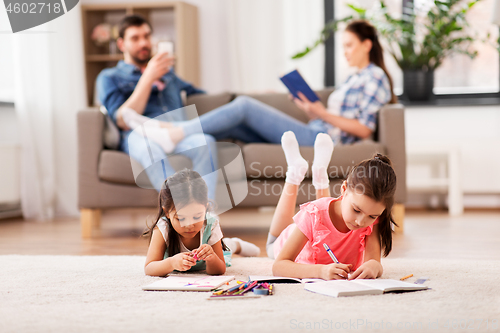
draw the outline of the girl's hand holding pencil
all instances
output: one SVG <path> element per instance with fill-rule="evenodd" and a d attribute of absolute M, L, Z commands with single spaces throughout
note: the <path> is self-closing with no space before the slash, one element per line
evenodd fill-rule
<path fill-rule="evenodd" d="M 334 264 L 322 265 L 321 268 L 320 278 L 325 280 L 340 279 L 347 279 L 348 275 L 351 271 L 352 264 L 342 264 L 332 263 Z"/>
<path fill-rule="evenodd" d="M 196 249 L 191 252 L 196 259 L 199 260 L 204 260 L 209 262 L 210 261 L 214 259 L 218 259 L 217 255 L 216 254 L 211 246 L 207 244 L 203 244 L 198 248 Z"/>
<path fill-rule="evenodd" d="M 326 265 L 322 267 L 321 274 L 321 278 L 325 280 L 340 279 L 347 279 L 350 272 L 351 272 L 352 264 L 340 264 L 337 258 L 326 243 L 323 243 L 323 246 L 328 254 L 332 258 L 333 264 Z"/>
<path fill-rule="evenodd" d="M 175 270 L 180 271 L 185 271 L 189 270 L 192 266 L 196 265 L 196 260 L 187 252 L 181 252 L 171 257 L 173 261 L 172 265 Z"/>

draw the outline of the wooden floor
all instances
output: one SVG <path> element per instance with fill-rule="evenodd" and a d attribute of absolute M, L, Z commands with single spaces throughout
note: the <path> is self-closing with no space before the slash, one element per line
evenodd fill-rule
<path fill-rule="evenodd" d="M 79 220 L 75 218 L 58 219 L 54 221 L 46 222 L 25 221 L 21 219 L 0 220 L 0 254 L 27 254 L 32 255 L 47 254 L 70 255 L 146 255 L 148 240 L 140 236 L 146 225 L 146 221 L 151 221 L 155 214 L 155 210 L 126 209 L 104 212 L 100 229 L 94 231 L 93 239 L 81 240 Z M 500 260 L 500 212 L 466 212 L 463 216 L 451 218 L 446 212 L 410 212 L 406 214 L 404 234 L 395 234 L 391 258 L 428 258 L 489 259 Z M 272 210 L 258 209 L 236 209 L 221 215 L 221 223 L 225 237 L 239 237 L 257 244 L 261 249 L 261 256 L 265 256 L 265 244 L 269 225 L 272 215 Z"/>

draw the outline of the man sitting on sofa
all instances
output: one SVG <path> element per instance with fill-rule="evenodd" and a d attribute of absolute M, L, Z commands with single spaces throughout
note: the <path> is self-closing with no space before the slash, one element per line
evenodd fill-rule
<path fill-rule="evenodd" d="M 120 129 L 120 149 L 142 164 L 155 190 L 159 191 L 165 179 L 175 171 L 168 162 L 167 153 L 178 153 L 189 157 L 193 163 L 193 169 L 201 174 L 207 183 L 209 190 L 209 198 L 214 200 L 217 178 L 217 163 L 215 151 L 208 148 L 208 144 L 212 147 L 215 140 L 212 136 L 201 133 L 181 138 L 166 132 L 166 121 L 173 122 L 187 120 L 183 110 L 169 112 L 183 107 L 180 91 L 185 91 L 188 96 L 204 92 L 176 76 L 172 68 L 174 61 L 173 55 L 163 52 L 151 57 L 151 24 L 139 15 L 129 15 L 120 22 L 117 44 L 124 55 L 124 60 L 118 62 L 116 67 L 105 69 L 97 77 L 97 89 L 100 102 L 107 110 L 110 117 Z M 144 147 L 144 139 L 133 130 L 142 125 L 147 126 L 148 148 Z M 150 120 L 160 116 L 163 121 Z M 162 163 L 152 163 L 152 161 L 162 161 Z"/>

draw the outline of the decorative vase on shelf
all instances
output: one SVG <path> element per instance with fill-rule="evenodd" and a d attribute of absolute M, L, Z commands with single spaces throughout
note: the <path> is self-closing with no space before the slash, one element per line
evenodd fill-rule
<path fill-rule="evenodd" d="M 110 41 L 112 40 L 111 35 L 111 25 L 107 23 L 102 23 L 95 26 L 92 31 L 91 38 L 93 42 L 97 47 L 102 48 L 106 47 L 110 48 Z"/>

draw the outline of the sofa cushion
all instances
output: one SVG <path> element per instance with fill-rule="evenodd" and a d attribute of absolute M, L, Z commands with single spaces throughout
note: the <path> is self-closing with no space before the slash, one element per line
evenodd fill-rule
<path fill-rule="evenodd" d="M 111 150 L 101 150 L 98 166 L 98 175 L 101 180 L 113 183 L 132 185 L 136 184 L 134 178 L 131 163 L 140 164 L 135 159 L 131 159 L 128 155 L 121 151 Z M 224 166 L 227 180 L 240 180 L 242 176 L 244 167 L 242 162 L 237 158 L 242 148 L 236 144 L 228 142 L 217 142 L 218 161 L 219 167 Z M 181 155 L 170 155 L 168 159 L 173 168 L 177 171 L 186 168 L 192 168 L 192 162 L 188 157 Z M 150 187 L 151 185 L 144 171 L 139 176 L 139 183 L 143 187 Z M 136 170 L 142 170 L 142 166 L 138 165 Z"/>
<path fill-rule="evenodd" d="M 223 93 L 206 95 L 208 94 L 197 94 L 187 97 L 186 105 L 190 105 L 194 104 L 196 107 L 198 115 L 201 115 L 228 103 L 233 99 L 234 95 L 228 92 Z"/>
<path fill-rule="evenodd" d="M 132 185 L 136 184 L 133 173 L 131 163 L 140 163 L 134 159 L 131 159 L 127 154 L 121 151 L 109 150 L 101 150 L 98 166 L 98 175 L 101 180 L 113 183 L 125 184 Z M 177 155 L 169 157 L 169 161 L 175 170 L 180 170 L 184 168 L 192 168 L 192 163 L 190 159 L 184 156 Z M 141 176 L 141 184 L 150 185 L 150 184 L 146 176 L 143 180 Z"/>
<path fill-rule="evenodd" d="M 281 145 L 277 144 L 248 144 L 243 147 L 243 156 L 245 163 L 246 172 L 248 178 L 285 178 L 286 174 L 286 160 Z M 337 178 L 344 179 L 351 168 L 362 160 L 372 157 L 376 152 L 385 154 L 385 150 L 382 144 L 369 140 L 364 140 L 351 145 L 338 145 L 335 147 L 328 171 L 331 179 Z M 301 155 L 309 162 L 309 169 L 306 177 L 311 178 L 311 173 L 310 169 L 314 156 L 314 151 L 313 147 L 300 147 Z"/>

